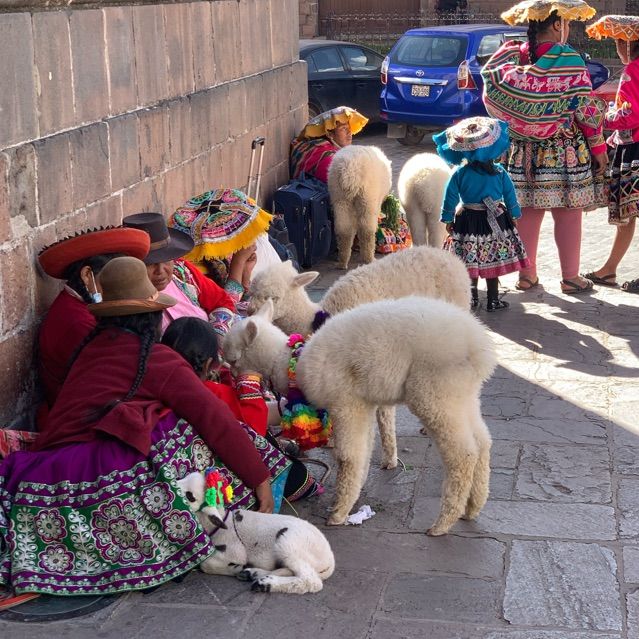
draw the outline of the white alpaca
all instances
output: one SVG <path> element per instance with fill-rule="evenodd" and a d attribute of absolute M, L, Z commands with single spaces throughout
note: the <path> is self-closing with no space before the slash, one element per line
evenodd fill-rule
<path fill-rule="evenodd" d="M 421 153 L 413 156 L 403 165 L 398 180 L 398 195 L 405 212 L 415 245 L 427 245 L 441 248 L 446 235 L 445 226 L 439 221 L 446 184 L 452 172 L 447 163 L 437 155 L 432 153 Z"/>
<path fill-rule="evenodd" d="M 445 534 L 459 517 L 475 518 L 487 500 L 490 470 L 489 463 L 491 439 L 480 410 L 480 389 L 497 364 L 494 347 L 483 325 L 468 312 L 443 301 L 417 297 L 366 304 L 337 315 L 310 338 L 297 363 L 297 384 L 310 402 L 329 411 L 333 422 L 334 453 L 338 462 L 337 495 L 328 524 L 342 524 L 358 497 L 367 475 L 374 441 L 373 416 L 377 406 L 404 403 L 421 420 L 423 433 L 432 437 L 441 455 L 446 473 L 439 516 L 427 533 L 434 535 Z M 224 355 L 235 371 L 257 371 L 270 380 L 277 391 L 284 394 L 288 387 L 287 368 L 290 353 L 286 335 L 270 323 L 273 304 L 269 301 L 256 315 L 234 325 L 224 339 Z"/>
<path fill-rule="evenodd" d="M 335 155 L 328 170 L 328 187 L 334 215 L 334 228 L 336 236 L 340 268 L 347 269 L 350 258 L 353 241 L 357 233 L 362 260 L 367 263 L 374 261 L 375 235 L 382 202 L 391 189 L 392 185 L 391 162 L 379 148 L 372 146 L 351 145 L 340 149 Z"/>
<path fill-rule="evenodd" d="M 205 480 L 201 473 L 191 473 L 178 482 L 179 487 L 215 546 L 215 553 L 200 564 L 200 569 L 207 574 L 230 575 L 242 580 L 253 581 L 252 590 L 301 594 L 322 591 L 323 582 L 333 574 L 335 566 L 334 556 L 326 538 L 316 527 L 304 520 L 284 515 L 260 513 L 255 511 L 241 510 L 223 512 L 204 504 Z"/>
<path fill-rule="evenodd" d="M 470 302 L 470 281 L 464 264 L 453 254 L 435 248 L 423 246 L 395 253 L 369 264 L 361 266 L 339 278 L 327 291 L 321 301 L 321 306 L 311 301 L 305 289 L 310 284 L 318 277 L 320 273 L 314 271 L 298 274 L 290 262 L 273 265 L 255 276 L 250 286 L 250 297 L 249 312 L 254 312 L 270 299 L 273 304 L 273 323 L 288 334 L 297 333 L 307 335 L 314 331 L 314 320 L 322 310 L 331 316 L 365 303 L 386 299 L 394 299 L 411 295 L 421 295 L 445 300 L 464 309 L 468 309 Z M 381 406 L 377 413 L 380 435 L 385 444 L 383 448 L 385 452 L 381 467 L 390 469 L 397 467 L 395 406 Z"/>

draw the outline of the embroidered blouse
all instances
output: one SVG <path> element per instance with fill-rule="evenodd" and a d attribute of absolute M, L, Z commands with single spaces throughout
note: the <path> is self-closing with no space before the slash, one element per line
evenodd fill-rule
<path fill-rule="evenodd" d="M 612 146 L 639 142 L 639 59 L 635 59 L 626 66 L 621 76 L 615 102 L 610 108 L 606 115 L 606 127 L 614 130 L 613 135 L 608 139 L 608 143 Z"/>

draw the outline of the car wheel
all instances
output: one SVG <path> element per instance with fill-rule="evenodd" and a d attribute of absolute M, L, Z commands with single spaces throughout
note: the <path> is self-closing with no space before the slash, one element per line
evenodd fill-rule
<path fill-rule="evenodd" d="M 425 134 L 418 129 L 412 127 L 408 127 L 404 136 L 397 139 L 400 144 L 407 146 L 414 146 L 420 144 L 423 139 Z"/>
<path fill-rule="evenodd" d="M 310 103 L 309 102 L 308 107 L 309 120 L 317 116 L 321 113 L 320 109 L 314 105 Z"/>

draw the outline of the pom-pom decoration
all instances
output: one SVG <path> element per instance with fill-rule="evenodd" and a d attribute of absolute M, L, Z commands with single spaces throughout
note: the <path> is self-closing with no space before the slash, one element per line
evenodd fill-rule
<path fill-rule="evenodd" d="M 227 480 L 214 466 L 205 471 L 205 483 L 206 487 L 204 499 L 206 505 L 214 508 L 223 509 L 226 505 L 231 503 L 234 495 L 232 487 Z"/>

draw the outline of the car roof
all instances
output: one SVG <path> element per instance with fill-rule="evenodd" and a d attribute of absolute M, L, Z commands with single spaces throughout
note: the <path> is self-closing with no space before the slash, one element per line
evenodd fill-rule
<path fill-rule="evenodd" d="M 512 26 L 504 24 L 463 24 L 461 25 L 442 25 L 438 26 L 417 28 L 409 30 L 404 34 L 417 35 L 426 35 L 432 32 L 450 34 L 465 34 L 477 32 L 525 32 L 527 28 L 523 27 Z"/>
<path fill-rule="evenodd" d="M 371 49 L 370 48 L 360 43 L 351 42 L 347 41 L 328 40 L 318 38 L 314 39 L 299 39 L 299 50 L 301 51 L 306 50 L 312 48 L 320 48 L 324 46 L 339 45 L 349 45 L 362 47 L 367 49 Z"/>

